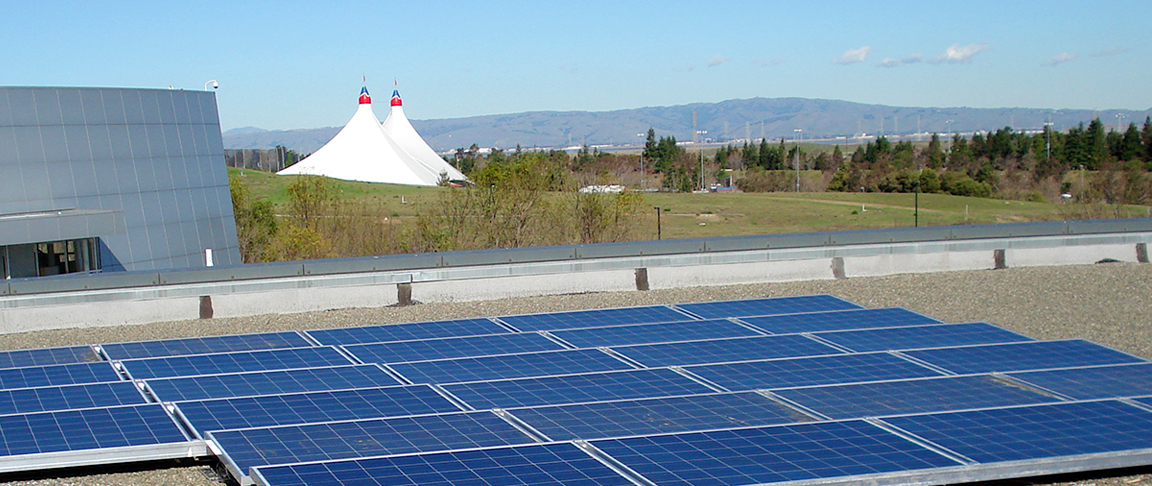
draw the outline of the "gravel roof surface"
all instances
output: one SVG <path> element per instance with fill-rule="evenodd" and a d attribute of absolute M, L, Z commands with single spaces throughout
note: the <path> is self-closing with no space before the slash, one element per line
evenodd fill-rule
<path fill-rule="evenodd" d="M 633 292 L 594 293 L 474 302 L 421 304 L 405 307 L 370 308 L 206 320 L 195 320 L 104 328 L 54 330 L 0 336 L 0 349 L 18 349 L 212 335 L 355 326 L 582 309 L 795 295 L 832 294 L 868 307 L 904 307 L 950 323 L 987 322 L 1039 339 L 1084 338 L 1152 360 L 1152 264 L 1109 263 L 1092 265 L 898 275 L 885 277 L 690 288 Z M 0 484 L 96 486 L 128 484 L 171 485 L 219 485 L 220 481 L 210 464 L 96 475 L 85 471 L 69 471 L 70 476 L 14 481 Z M 1152 468 L 1107 473 L 1010 481 L 1015 484 L 1152 485 Z"/>

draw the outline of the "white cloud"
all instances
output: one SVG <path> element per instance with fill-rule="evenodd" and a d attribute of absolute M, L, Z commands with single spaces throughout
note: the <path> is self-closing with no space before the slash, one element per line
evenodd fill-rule
<path fill-rule="evenodd" d="M 845 65 L 857 63 L 865 61 L 867 58 L 873 51 L 872 46 L 864 46 L 858 49 L 850 49 L 844 53 L 837 59 L 833 61 L 836 64 Z"/>
<path fill-rule="evenodd" d="M 941 55 L 933 59 L 931 62 L 936 63 L 968 63 L 976 55 L 987 50 L 989 47 L 987 43 L 980 43 L 978 44 L 971 44 L 967 46 L 961 46 L 955 44 L 946 49 Z"/>
<path fill-rule="evenodd" d="M 754 61 L 763 67 L 771 67 L 779 65 L 785 62 L 785 58 L 775 58 L 771 59 L 765 60 L 760 60 Z"/>
<path fill-rule="evenodd" d="M 729 61 L 729 58 L 725 56 L 717 54 L 710 59 L 707 63 L 707 67 L 714 67 Z"/>
<path fill-rule="evenodd" d="M 1052 59 L 1044 63 L 1044 66 L 1052 67 L 1062 63 L 1070 61 L 1076 58 L 1078 54 L 1071 52 L 1061 52 L 1053 57 Z"/>
<path fill-rule="evenodd" d="M 1091 57 L 1105 57 L 1120 54 L 1129 50 L 1126 47 L 1115 46 L 1110 48 L 1090 54 Z"/>
<path fill-rule="evenodd" d="M 878 63 L 876 67 L 883 67 L 887 68 L 898 67 L 904 65 L 922 62 L 923 58 L 923 54 L 914 54 L 900 58 L 885 58 Z"/>

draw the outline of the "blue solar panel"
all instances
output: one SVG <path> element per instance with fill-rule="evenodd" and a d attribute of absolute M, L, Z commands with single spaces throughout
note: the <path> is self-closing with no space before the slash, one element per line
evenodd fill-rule
<path fill-rule="evenodd" d="M 1077 340 L 1065 341 L 1039 341 L 1022 343 L 911 351 L 904 353 L 908 355 L 959 374 L 1035 370 L 1113 364 L 1135 363 L 1144 361 L 1134 357 L 1087 341 Z"/>
<path fill-rule="evenodd" d="M 738 337 L 748 337 L 764 335 L 746 327 L 725 319 L 714 319 L 678 322 L 632 325 L 552 331 L 551 334 L 577 347 L 623 346 L 627 345 Z"/>
<path fill-rule="evenodd" d="M 0 416 L 0 429 L 3 433 L 3 439 L 0 443 L 0 456 L 99 449 L 104 448 L 186 442 L 187 438 L 160 403 L 119 407 L 99 408 Z"/>
<path fill-rule="evenodd" d="M 259 351 L 140 359 L 121 361 L 124 367 L 134 379 L 142 379 L 244 372 L 345 365 L 352 363 L 348 358 L 333 347 L 311 347 L 264 351 Z"/>
<path fill-rule="evenodd" d="M 104 407 L 148 403 L 136 385 L 130 382 L 119 382 L 20 389 L 0 391 L 0 415 L 30 413 L 61 410 Z"/>
<path fill-rule="evenodd" d="M 759 316 L 857 309 L 863 308 L 858 305 L 830 295 L 814 295 L 810 296 L 784 297 L 729 301 L 680 304 L 674 306 L 706 319 L 732 317 Z"/>
<path fill-rule="evenodd" d="M 654 483 L 663 486 L 730 486 L 819 479 L 935 468 L 961 465 L 954 461 L 863 421 L 817 423 L 593 441 L 593 445 Z"/>
<path fill-rule="evenodd" d="M 663 398 L 630 400 L 514 409 L 509 412 L 553 440 L 593 439 L 766 425 L 806 422 L 814 419 L 755 392 L 742 392 Z"/>
<path fill-rule="evenodd" d="M 209 437 L 219 445 L 231 466 L 237 471 L 248 471 L 250 467 L 314 461 L 365 457 L 428 451 L 441 451 L 503 445 L 524 444 L 534 441 L 492 412 L 467 413 L 449 414 L 276 427 L 210 432 Z"/>
<path fill-rule="evenodd" d="M 399 341 L 505 333 L 510 331 L 488 319 L 478 318 L 455 320 L 383 325 L 363 327 L 316 330 L 304 331 L 311 337 L 323 345 L 339 345 Z"/>
<path fill-rule="evenodd" d="M 115 370 L 110 362 L 87 363 L 45 366 L 39 367 L 17 368 L 0 370 L 0 389 L 9 389 L 35 387 L 118 381 L 122 379 L 119 373 Z"/>
<path fill-rule="evenodd" d="M 940 321 L 900 308 L 852 310 L 758 317 L 747 317 L 739 319 L 773 334 L 782 334 L 839 330 L 880 328 L 940 323 Z"/>
<path fill-rule="evenodd" d="M 1064 403 L 1060 404 L 886 418 L 884 421 L 981 463 L 1034 459 L 1152 448 L 1152 413 L 1118 401 Z"/>
<path fill-rule="evenodd" d="M 108 344 L 100 345 L 104 352 L 112 359 L 127 359 L 230 352 L 312 346 L 311 343 L 298 333 L 290 331 L 270 333 L 203 337 Z"/>
<path fill-rule="evenodd" d="M 777 390 L 773 393 L 834 419 L 842 419 L 970 409 L 1056 402 L 1058 398 L 1022 388 L 987 375 L 911 380 Z"/>
<path fill-rule="evenodd" d="M 732 391 L 736 391 L 872 381 L 893 380 L 937 376 L 941 376 L 938 372 L 886 353 L 870 353 L 808 358 L 799 358 L 723 364 L 699 365 L 685 368 L 690 372 Z"/>
<path fill-rule="evenodd" d="M 559 443 L 516 447 L 494 448 L 480 450 L 316 463 L 287 466 L 268 466 L 255 469 L 261 485 L 272 486 L 509 486 L 520 485 L 543 486 L 635 486 L 632 482 L 569 443 Z"/>
<path fill-rule="evenodd" d="M 461 409 L 425 385 L 410 386 L 360 389 L 197 401 L 177 403 L 178 407 L 189 423 L 201 434 L 215 430 L 297 424 L 453 412 Z"/>
<path fill-rule="evenodd" d="M 819 337 L 857 352 L 960 346 L 1031 341 L 1033 339 L 984 323 L 934 325 L 820 333 Z"/>
<path fill-rule="evenodd" d="M 88 346 L 75 346 L 73 347 L 47 348 L 26 350 L 4 351 L 0 352 L 0 369 L 9 368 L 32 367 L 101 361 L 100 357 Z"/>
<path fill-rule="evenodd" d="M 638 362 L 651 367 L 685 365 L 806 356 L 841 354 L 840 350 L 800 335 L 783 335 L 746 338 L 738 338 L 618 347 L 612 349 Z"/>
<path fill-rule="evenodd" d="M 485 356 L 501 354 L 522 353 L 567 349 L 559 344 L 537 333 L 510 333 L 504 334 L 468 337 L 436 339 L 345 346 L 344 348 L 363 362 L 390 363 Z"/>
<path fill-rule="evenodd" d="M 522 331 L 558 330 L 633 324 L 682 321 L 691 317 L 665 306 L 649 306 L 645 307 L 619 308 L 524 315 L 501 317 L 500 320 Z"/>
<path fill-rule="evenodd" d="M 414 383 L 446 383 L 493 380 L 513 378 L 635 369 L 626 363 L 596 349 L 584 349 L 484 357 L 405 363 L 388 366 Z"/>
<path fill-rule="evenodd" d="M 443 388 L 477 409 L 502 408 L 640 398 L 710 393 L 714 391 L 706 386 L 668 369 L 651 369 L 621 372 L 598 373 L 541 378 L 533 378 L 444 385 Z"/>
<path fill-rule="evenodd" d="M 375 365 L 357 365 L 353 366 L 323 367 L 305 369 L 213 375 L 146 380 L 149 389 L 160 401 L 177 401 L 279 394 L 400 385 L 397 380 Z"/>
<path fill-rule="evenodd" d="M 1135 364 L 1084 368 L 1075 368 L 1045 371 L 1012 373 L 1012 377 L 1069 397 L 1081 400 L 1105 398 L 1113 398 L 1152 395 L 1152 364 Z"/>

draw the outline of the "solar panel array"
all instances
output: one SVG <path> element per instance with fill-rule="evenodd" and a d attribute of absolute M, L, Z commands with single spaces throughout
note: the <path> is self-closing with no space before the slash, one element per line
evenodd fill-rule
<path fill-rule="evenodd" d="M 109 344 L 0 353 L 0 472 L 89 463 L 113 463 L 215 454 L 241 484 L 286 485 L 417 484 L 468 485 L 499 484 L 664 485 L 723 486 L 801 481 L 877 483 L 965 481 L 1152 464 L 1152 362 L 1081 340 L 1038 341 L 985 323 L 947 324 L 904 309 L 868 309 L 829 295 L 564 312 L 352 328 Z"/>

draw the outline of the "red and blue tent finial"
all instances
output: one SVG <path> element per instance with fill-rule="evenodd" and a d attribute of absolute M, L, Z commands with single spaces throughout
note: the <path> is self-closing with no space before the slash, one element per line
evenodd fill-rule
<path fill-rule="evenodd" d="M 402 101 L 400 96 L 398 92 L 398 90 L 394 90 L 394 91 L 391 98 L 391 106 L 402 106 Z"/>
<path fill-rule="evenodd" d="M 371 98 L 368 91 L 366 87 L 362 87 L 362 89 L 359 98 L 359 104 L 371 104 Z"/>

